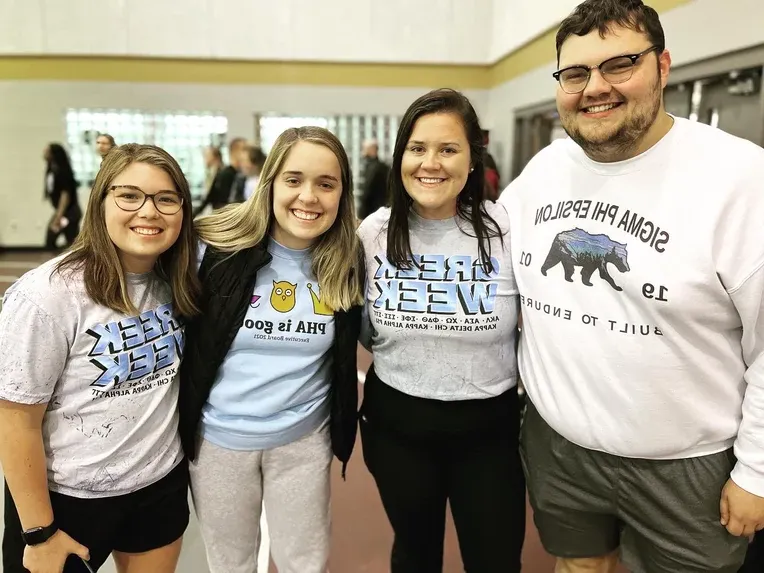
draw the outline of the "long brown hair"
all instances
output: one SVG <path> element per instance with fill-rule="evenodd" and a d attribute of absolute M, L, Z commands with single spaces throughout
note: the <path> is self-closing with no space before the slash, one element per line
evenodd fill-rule
<path fill-rule="evenodd" d="M 223 252 L 233 253 L 260 244 L 270 232 L 273 222 L 273 182 L 279 174 L 292 147 L 300 140 L 324 146 L 333 152 L 340 166 L 342 191 L 337 217 L 331 228 L 318 238 L 311 248 L 311 261 L 312 271 L 320 286 L 322 300 L 335 310 L 348 310 L 351 306 L 362 304 L 361 286 L 363 270 L 358 268 L 358 244 L 353 193 L 352 174 L 346 152 L 338 138 L 325 128 L 310 126 L 286 129 L 276 140 L 265 161 L 256 190 L 246 202 L 225 208 L 196 220 L 197 231 L 202 241 Z"/>
<path fill-rule="evenodd" d="M 154 270 L 159 277 L 168 282 L 172 292 L 173 308 L 178 315 L 189 317 L 198 313 L 197 300 L 200 288 L 196 270 L 196 240 L 193 228 L 191 197 L 188 183 L 180 167 L 173 157 L 164 150 L 152 145 L 126 144 L 114 148 L 105 156 L 98 173 L 91 193 L 81 231 L 70 252 L 58 263 L 56 270 L 60 273 L 67 269 L 82 270 L 87 293 L 94 302 L 126 314 L 136 313 L 137 309 L 129 298 L 125 280 L 125 273 L 116 247 L 108 234 L 104 214 L 104 199 L 113 180 L 133 163 L 145 163 L 159 168 L 166 172 L 173 181 L 176 190 L 183 198 L 182 212 L 183 219 L 180 233 L 175 243 L 157 259 Z"/>
<path fill-rule="evenodd" d="M 485 184 L 483 134 L 477 114 L 468 98 L 461 93 L 452 89 L 443 88 L 431 91 L 421 96 L 409 106 L 400 123 L 393 154 L 391 174 L 388 180 L 391 211 L 387 231 L 387 258 L 398 268 L 411 269 L 411 249 L 409 225 L 409 215 L 413 200 L 406 190 L 401 173 L 403 156 L 416 123 L 422 116 L 441 113 L 452 113 L 461 119 L 469 143 L 472 169 L 463 188 L 457 197 L 457 215 L 470 224 L 472 233 L 465 228 L 464 233 L 477 239 L 482 268 L 490 273 L 494 271 L 491 255 L 491 238 L 499 237 L 503 247 L 504 241 L 503 234 L 498 224 L 488 213 L 483 200 Z"/>

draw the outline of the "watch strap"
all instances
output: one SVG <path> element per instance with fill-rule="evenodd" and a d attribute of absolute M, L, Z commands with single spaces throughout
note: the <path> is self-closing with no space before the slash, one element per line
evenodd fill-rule
<path fill-rule="evenodd" d="M 58 531 L 58 527 L 55 521 L 48 526 L 31 528 L 22 532 L 22 537 L 26 545 L 32 546 L 44 543 L 54 535 Z"/>

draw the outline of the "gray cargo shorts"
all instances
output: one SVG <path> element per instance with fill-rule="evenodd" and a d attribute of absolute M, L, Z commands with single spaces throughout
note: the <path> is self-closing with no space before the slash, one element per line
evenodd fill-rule
<path fill-rule="evenodd" d="M 620 548 L 622 561 L 632 573 L 736 573 L 745 560 L 748 539 L 732 536 L 720 523 L 720 495 L 736 461 L 732 450 L 695 458 L 675 460 L 652 460 L 625 458 L 583 448 L 570 442 L 557 433 L 545 422 L 529 400 L 521 432 L 521 453 L 534 520 L 545 548 L 551 555 L 561 558 L 587 558 L 605 556 Z"/>

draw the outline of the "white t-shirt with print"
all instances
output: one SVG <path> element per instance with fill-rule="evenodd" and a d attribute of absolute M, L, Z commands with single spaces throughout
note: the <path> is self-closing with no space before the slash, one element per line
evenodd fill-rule
<path fill-rule="evenodd" d="M 127 276 L 128 294 L 139 312 L 137 316 L 127 316 L 97 304 L 87 295 L 81 271 L 64 271 L 63 276 L 53 270 L 59 259 L 54 259 L 27 273 L 5 293 L 0 324 L 0 399 L 21 404 L 48 404 L 42 427 L 48 467 L 49 488 L 53 491 L 80 498 L 108 497 L 130 493 L 157 481 L 169 473 L 182 458 L 177 428 L 177 373 L 184 343 L 183 330 L 174 317 L 169 286 L 152 273 Z"/>

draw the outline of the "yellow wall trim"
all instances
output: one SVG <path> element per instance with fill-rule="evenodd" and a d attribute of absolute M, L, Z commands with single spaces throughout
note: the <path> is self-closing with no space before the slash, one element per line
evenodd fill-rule
<path fill-rule="evenodd" d="M 363 63 L 246 61 L 199 59 L 174 59 L 135 57 L 4 56 L 0 56 L 0 79 L 33 80 L 114 81 L 139 82 L 235 84 L 258 84 L 281 85 L 285 84 L 390 87 L 451 86 L 460 89 L 489 89 L 489 66 L 467 65 L 391 64 L 367 64 Z"/>
<path fill-rule="evenodd" d="M 555 59 L 556 25 L 491 65 L 382 64 L 364 63 L 251 61 L 130 57 L 34 56 L 0 56 L 0 80 L 29 80 L 110 81 L 178 83 L 300 85 L 387 87 L 453 87 L 459 89 L 490 89 L 528 72 Z M 661 13 L 693 0 L 649 0 L 649 4 Z"/>

